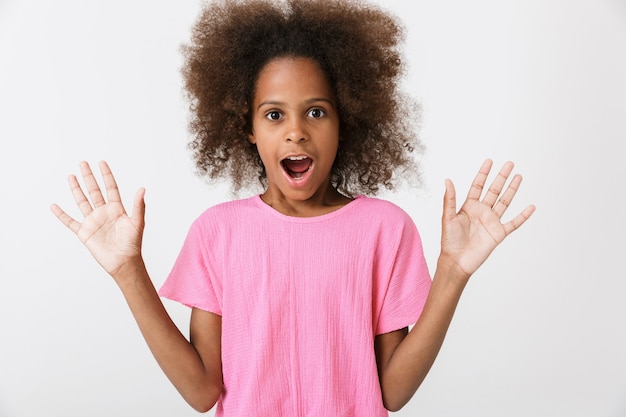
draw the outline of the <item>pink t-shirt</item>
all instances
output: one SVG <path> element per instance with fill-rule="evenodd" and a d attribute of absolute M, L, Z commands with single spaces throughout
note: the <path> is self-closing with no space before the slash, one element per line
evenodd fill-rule
<path fill-rule="evenodd" d="M 216 416 L 295 417 L 348 416 L 369 417 L 389 415 L 383 406 L 374 352 L 374 339 L 377 335 L 403 328 L 416 322 L 423 308 L 431 282 L 417 229 L 408 215 L 390 202 L 361 196 L 340 209 L 322 216 L 306 218 L 289 217 L 277 212 L 256 196 L 215 206 L 203 213 L 193 224 L 171 273 L 160 290 L 161 296 L 222 316 L 222 363 L 224 387 L 216 409 Z"/>

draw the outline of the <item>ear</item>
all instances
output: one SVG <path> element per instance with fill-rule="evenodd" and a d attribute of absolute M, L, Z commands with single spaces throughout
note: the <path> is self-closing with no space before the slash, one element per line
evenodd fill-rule
<path fill-rule="evenodd" d="M 251 131 L 248 135 L 248 141 L 252 144 L 256 144 L 256 138 L 255 138 L 253 130 L 251 130 Z"/>

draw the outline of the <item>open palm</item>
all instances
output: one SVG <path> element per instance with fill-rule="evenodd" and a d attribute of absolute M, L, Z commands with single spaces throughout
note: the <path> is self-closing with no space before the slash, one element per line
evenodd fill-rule
<path fill-rule="evenodd" d="M 535 207 L 531 205 L 510 221 L 502 224 L 501 219 L 516 193 L 523 178 L 519 175 L 515 175 L 506 189 L 504 187 L 513 169 L 513 162 L 507 162 L 500 171 L 481 201 L 484 186 L 492 166 L 492 160 L 487 160 L 482 165 L 471 186 L 466 199 L 458 212 L 456 208 L 456 194 L 454 186 L 450 180 L 446 180 L 446 193 L 444 199 L 444 211 L 442 221 L 442 255 L 452 262 L 461 273 L 468 277 L 477 270 L 495 248 L 511 233 L 523 224 L 534 212 Z"/>
<path fill-rule="evenodd" d="M 141 257 L 141 244 L 144 225 L 144 190 L 140 189 L 136 194 L 132 216 L 128 216 L 122 203 L 116 182 L 106 162 L 101 162 L 100 166 L 108 201 L 105 201 L 99 186 L 88 164 L 84 161 L 81 165 L 81 171 L 89 197 L 88 199 L 75 176 L 70 176 L 68 181 L 77 205 L 84 217 L 82 224 L 70 216 L 55 203 L 51 208 L 53 212 L 62 223 L 75 233 L 80 240 L 108 273 L 113 275 L 131 259 Z"/>

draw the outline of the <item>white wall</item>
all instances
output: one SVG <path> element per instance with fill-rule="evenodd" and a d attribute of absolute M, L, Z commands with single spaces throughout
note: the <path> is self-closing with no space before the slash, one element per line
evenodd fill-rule
<path fill-rule="evenodd" d="M 412 215 L 423 235 L 431 268 L 438 252 L 440 205 L 444 177 L 452 177 L 463 194 L 484 157 L 515 161 L 525 180 L 511 213 L 532 202 L 538 206 L 534 218 L 500 247 L 469 284 L 440 355 L 426 382 L 399 416 L 625 416 L 626 410 L 626 303 L 624 185 L 623 143 L 626 138 L 626 5 L 623 0 L 500 0 L 407 2 L 386 0 L 383 5 L 403 17 L 408 27 L 406 50 L 410 67 L 406 84 L 424 106 L 422 137 L 429 151 L 424 155 L 425 188 L 387 195 Z M 166 380 L 150 355 L 117 288 L 74 237 L 49 213 L 48 206 L 55 201 L 76 214 L 65 180 L 81 160 L 109 160 L 128 202 L 138 186 L 147 186 L 146 262 L 157 286 L 164 280 L 193 218 L 208 206 L 230 198 L 226 186 L 210 186 L 195 177 L 187 148 L 186 107 L 181 91 L 178 45 L 184 41 L 200 7 L 197 2 L 0 0 L 0 289 L 0 417 L 148 415 L 156 417 L 195 415 Z M 188 310 L 172 303 L 165 304 L 183 330 L 187 330 Z"/>

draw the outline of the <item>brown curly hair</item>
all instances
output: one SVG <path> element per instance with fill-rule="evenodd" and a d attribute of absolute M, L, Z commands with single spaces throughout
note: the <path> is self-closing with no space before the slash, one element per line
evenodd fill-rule
<path fill-rule="evenodd" d="M 403 29 L 396 18 L 376 7 L 354 0 L 288 0 L 284 2 L 261 0 L 216 0 L 205 6 L 193 28 L 191 42 L 181 48 L 185 61 L 182 71 L 191 109 L 190 131 L 194 137 L 190 144 L 199 173 L 214 179 L 225 177 L 231 179 L 235 193 L 258 179 L 265 182 L 265 171 L 255 146 L 247 140 L 251 129 L 251 110 L 256 80 L 261 69 L 272 59 L 282 57 L 304 57 L 316 61 L 328 76 L 335 92 L 340 122 L 340 144 L 332 172 L 332 183 L 339 191 L 348 195 L 377 193 L 381 186 L 391 190 L 400 179 L 418 179 L 417 167 L 410 154 L 421 147 L 416 134 L 419 108 L 410 98 L 399 91 L 397 84 L 403 68 L 398 46 L 403 38 Z"/>

